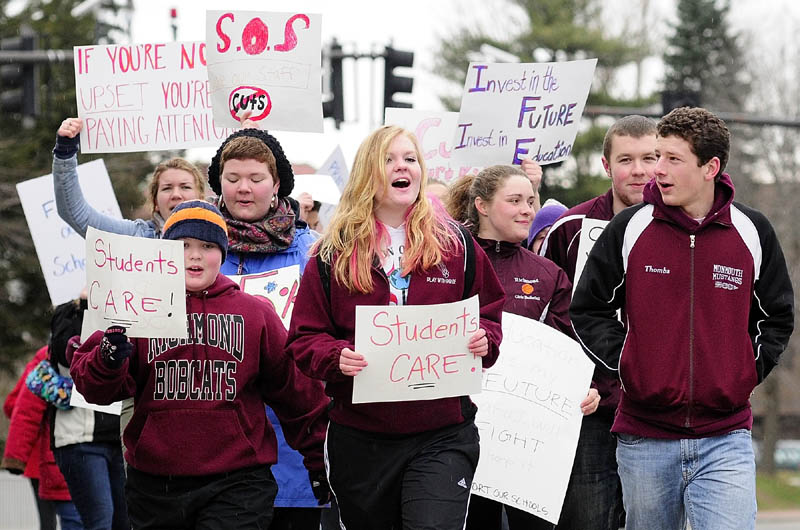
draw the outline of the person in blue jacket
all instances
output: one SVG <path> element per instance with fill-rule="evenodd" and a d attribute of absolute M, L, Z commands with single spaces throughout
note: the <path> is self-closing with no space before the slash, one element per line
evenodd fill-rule
<path fill-rule="evenodd" d="M 289 197 L 294 185 L 294 175 L 290 164 L 277 140 L 267 132 L 254 128 L 245 128 L 230 135 L 219 148 L 208 169 L 209 184 L 218 196 L 218 206 L 228 226 L 229 245 L 227 258 L 220 271 L 227 275 L 247 275 L 297 265 L 302 273 L 309 258 L 309 251 L 316 238 L 306 224 L 299 217 L 298 203 Z M 288 446 L 277 418 L 272 410 L 267 406 L 267 415 L 275 429 L 278 440 L 278 464 L 271 468 L 279 486 L 271 529 L 301 529 L 318 530 L 320 523 L 319 503 L 326 499 L 315 496 L 300 454 Z M 323 477 L 311 478 L 311 482 L 326 483 Z M 252 125 L 252 121 L 244 120 L 242 126 Z M 320 382 L 319 391 L 324 392 Z"/>

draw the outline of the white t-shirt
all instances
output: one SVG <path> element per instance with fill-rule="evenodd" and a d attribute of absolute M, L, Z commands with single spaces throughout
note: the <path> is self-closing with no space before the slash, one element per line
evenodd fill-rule
<path fill-rule="evenodd" d="M 390 292 L 390 305 L 405 305 L 406 301 L 407 293 L 410 282 L 410 275 L 403 277 L 401 275 L 406 236 L 405 224 L 395 228 L 384 224 L 390 238 L 390 242 L 382 261 L 382 267 L 389 280 Z"/>

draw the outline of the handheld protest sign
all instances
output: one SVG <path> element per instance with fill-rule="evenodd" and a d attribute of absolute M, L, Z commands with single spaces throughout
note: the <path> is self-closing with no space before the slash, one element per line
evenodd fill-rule
<path fill-rule="evenodd" d="M 368 364 L 354 379 L 352 402 L 356 403 L 425 400 L 465 395 L 480 392 L 482 360 L 467 350 L 469 338 L 479 329 L 480 311 L 477 294 L 470 299 L 451 303 L 416 306 L 356 306 L 355 351 L 363 355 Z"/>
<path fill-rule="evenodd" d="M 40 263 L 52 304 L 56 306 L 77 298 L 86 284 L 86 249 L 84 239 L 64 222 L 57 213 L 54 192 L 53 176 L 51 174 L 18 183 L 17 190 Z M 103 160 L 95 160 L 78 166 L 78 179 L 87 203 L 96 210 L 106 215 L 121 219 L 121 213 L 108 175 Z"/>
<path fill-rule="evenodd" d="M 299 285 L 300 275 L 299 264 L 250 275 L 227 275 L 230 279 L 238 284 L 243 292 L 261 298 L 273 307 L 284 326 L 288 329 Z"/>
<path fill-rule="evenodd" d="M 296 199 L 303 193 L 309 193 L 315 201 L 331 205 L 338 205 L 341 195 L 341 193 L 331 175 L 321 174 L 295 174 L 294 188 L 290 196 Z"/>
<path fill-rule="evenodd" d="M 243 11 L 206 11 L 206 39 L 208 55 L 208 73 L 211 99 L 215 121 L 225 126 L 238 128 L 240 115 L 246 111 L 252 112 L 250 119 L 258 123 L 261 129 L 292 131 L 323 132 L 321 81 L 321 16 L 316 14 Z"/>
<path fill-rule="evenodd" d="M 124 152 L 182 149 L 192 147 L 219 145 L 233 130 L 220 127 L 212 118 L 206 63 L 206 51 L 204 42 L 173 42 L 127 45 L 104 45 L 78 46 L 74 48 L 76 92 L 78 115 L 85 121 L 81 136 L 81 151 L 85 153 Z"/>
<path fill-rule="evenodd" d="M 542 165 L 558 162 L 567 158 L 571 152 L 590 87 L 597 59 L 550 63 L 469 63 L 453 145 L 453 153 L 456 161 L 462 165 L 487 166 L 497 164 L 520 164 L 523 159 L 530 158 Z"/>
<path fill-rule="evenodd" d="M 185 278 L 183 242 L 126 236 L 101 231 L 90 227 L 86 235 L 86 267 L 87 271 L 88 307 L 84 321 L 87 329 L 104 330 L 113 325 L 125 326 L 128 337 L 168 338 L 187 338 L 187 324 Z"/>
<path fill-rule="evenodd" d="M 610 221 L 588 218 L 584 218 L 582 222 L 578 250 L 573 287 L 573 294 L 586 264 L 588 256 L 595 243 Z"/>
<path fill-rule="evenodd" d="M 481 456 L 472 484 L 472 494 L 492 499 L 535 515 L 555 524 L 559 518 L 573 464 L 582 418 L 580 404 L 588 392 L 594 367 L 578 343 L 558 331 L 539 322 L 509 313 L 503 313 L 503 338 L 497 363 L 483 373 L 482 394 L 471 397 L 479 407 L 475 421 L 480 433 Z M 546 480 L 531 480 L 531 476 L 548 478 Z"/>
<path fill-rule="evenodd" d="M 425 161 L 426 171 L 429 178 L 433 178 L 449 183 L 469 173 L 477 173 L 483 166 L 460 165 L 453 156 L 453 140 L 458 122 L 458 112 L 451 112 L 429 111 L 388 107 L 385 111 L 385 124 L 398 125 L 416 134 Z"/>

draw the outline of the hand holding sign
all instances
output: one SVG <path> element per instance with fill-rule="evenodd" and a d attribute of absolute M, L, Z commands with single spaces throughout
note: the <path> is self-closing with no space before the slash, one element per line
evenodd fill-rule
<path fill-rule="evenodd" d="M 357 353 L 349 348 L 343 348 L 340 355 L 339 367 L 343 374 L 349 376 L 355 376 L 362 371 L 363 368 L 367 366 L 367 362 L 364 358 L 364 356 Z"/>
<path fill-rule="evenodd" d="M 245 112 L 250 112 L 249 119 L 269 129 L 322 132 L 321 79 L 321 20 L 319 15 L 300 13 L 288 13 L 207 11 L 206 38 L 208 54 L 208 74 L 214 118 L 218 123 L 233 127 L 238 126 Z"/>

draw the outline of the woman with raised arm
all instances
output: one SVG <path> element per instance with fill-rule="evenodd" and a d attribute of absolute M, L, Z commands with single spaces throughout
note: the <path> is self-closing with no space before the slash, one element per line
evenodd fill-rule
<path fill-rule="evenodd" d="M 363 305 L 425 305 L 460 301 L 479 294 L 480 318 L 468 341 L 468 351 L 482 358 L 482 365 L 489 368 L 497 358 L 501 338 L 500 311 L 505 296 L 485 254 L 464 229 L 435 211 L 425 196 L 427 177 L 416 136 L 397 126 L 385 126 L 372 133 L 359 147 L 351 175 L 327 231 L 315 249 L 316 258 L 309 261 L 300 286 L 286 345 L 303 372 L 326 382 L 325 390 L 332 400 L 327 441 L 328 477 L 339 507 L 342 526 L 351 529 L 434 528 L 445 530 L 463 529 L 471 484 L 479 454 L 478 433 L 474 421 L 476 407 L 467 395 L 429 400 L 352 404 L 353 382 L 367 364 L 363 354 L 355 350 L 355 307 Z"/>
<path fill-rule="evenodd" d="M 80 143 L 79 135 L 83 126 L 83 120 L 79 118 L 66 118 L 58 129 L 54 153 L 53 170 L 54 188 L 58 214 L 70 227 L 83 237 L 88 226 L 113 233 L 150 238 L 159 238 L 165 221 L 169 216 L 176 205 L 186 200 L 205 198 L 206 186 L 206 179 L 194 165 L 181 158 L 173 158 L 159 164 L 155 169 L 148 185 L 147 196 L 148 207 L 152 213 L 152 218 L 131 220 L 114 218 L 92 208 L 85 199 L 78 180 L 77 165 L 77 155 Z"/>

